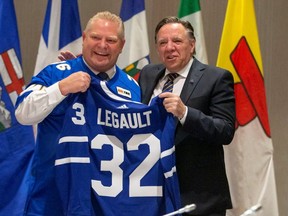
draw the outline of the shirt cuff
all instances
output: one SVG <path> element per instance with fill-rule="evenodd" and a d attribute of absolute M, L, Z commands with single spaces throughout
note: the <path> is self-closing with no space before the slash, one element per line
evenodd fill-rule
<path fill-rule="evenodd" d="M 188 113 L 188 109 L 186 105 L 185 107 L 185 111 L 184 115 L 181 119 L 179 118 L 178 118 L 181 124 L 183 125 L 184 124 Z"/>
<path fill-rule="evenodd" d="M 59 82 L 56 83 L 46 88 L 47 93 L 49 96 L 49 104 L 53 104 L 58 103 L 67 97 L 67 96 L 62 95 L 62 94 L 59 87 Z"/>

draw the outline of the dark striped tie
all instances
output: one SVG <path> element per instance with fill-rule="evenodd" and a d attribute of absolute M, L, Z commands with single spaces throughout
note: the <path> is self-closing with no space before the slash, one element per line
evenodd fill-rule
<path fill-rule="evenodd" d="M 100 79 L 101 80 L 105 81 L 109 79 L 109 76 L 106 74 L 108 73 L 102 72 L 98 73 L 97 75 Z"/>
<path fill-rule="evenodd" d="M 175 79 L 180 75 L 176 73 L 171 73 L 167 75 L 167 80 L 164 85 L 162 91 L 163 92 L 172 92 L 173 88 L 173 84 L 174 80 Z"/>

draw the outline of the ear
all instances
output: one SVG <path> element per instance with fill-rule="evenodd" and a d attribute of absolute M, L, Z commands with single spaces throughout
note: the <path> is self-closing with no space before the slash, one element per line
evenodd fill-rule
<path fill-rule="evenodd" d="M 124 39 L 122 40 L 121 38 L 120 44 L 121 50 L 120 48 L 120 53 L 122 53 L 124 45 L 125 45 L 126 40 Z"/>
<path fill-rule="evenodd" d="M 124 46 L 126 41 L 124 38 L 122 41 L 122 50 Z"/>
<path fill-rule="evenodd" d="M 196 46 L 195 40 L 190 40 L 191 49 L 190 52 L 193 56 Z"/>
<path fill-rule="evenodd" d="M 83 30 L 82 35 L 82 37 L 83 41 L 84 41 L 86 37 L 86 34 Z"/>
<path fill-rule="evenodd" d="M 158 56 L 159 56 L 159 53 L 157 44 L 155 42 L 155 49 Z"/>

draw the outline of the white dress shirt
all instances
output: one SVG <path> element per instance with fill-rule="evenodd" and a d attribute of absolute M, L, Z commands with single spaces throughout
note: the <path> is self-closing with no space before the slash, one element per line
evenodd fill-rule
<path fill-rule="evenodd" d="M 193 58 L 191 58 L 187 65 L 181 70 L 177 72 L 179 75 L 174 81 L 172 94 L 173 93 L 177 95 L 180 96 L 182 90 L 186 79 L 188 75 L 190 69 L 193 62 Z M 158 95 L 162 93 L 162 90 L 164 85 L 168 78 L 167 79 L 167 75 L 171 72 L 169 72 L 166 67 L 165 74 L 162 79 L 160 79 L 153 92 L 151 99 Z M 184 124 L 187 114 L 188 110 L 186 105 L 186 110 L 184 115 L 182 119 L 179 119 L 181 124 Z M 151 103 L 151 100 L 150 101 Z"/>
<path fill-rule="evenodd" d="M 20 124 L 27 125 L 37 124 L 42 121 L 52 112 L 55 107 L 63 101 L 66 97 L 61 94 L 59 87 L 59 82 L 56 83 L 48 87 L 40 85 L 32 85 L 22 92 L 21 94 L 28 91 L 32 91 L 17 108 L 15 111 L 15 114 Z M 115 66 L 106 72 L 110 79 L 112 79 L 116 72 L 116 68 Z M 91 69 L 83 58 L 85 64 L 97 75 L 99 72 Z"/>

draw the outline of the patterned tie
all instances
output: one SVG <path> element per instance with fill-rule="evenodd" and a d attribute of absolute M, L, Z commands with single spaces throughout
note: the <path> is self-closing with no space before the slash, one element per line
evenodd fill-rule
<path fill-rule="evenodd" d="M 168 78 L 163 87 L 162 92 L 172 92 L 173 88 L 173 84 L 174 80 L 175 79 L 180 75 L 176 73 L 171 73 L 167 75 L 167 79 Z"/>
<path fill-rule="evenodd" d="M 101 72 L 96 75 L 100 78 L 98 79 L 105 81 L 109 79 L 109 76 L 106 74 L 108 73 L 102 72 Z"/>

